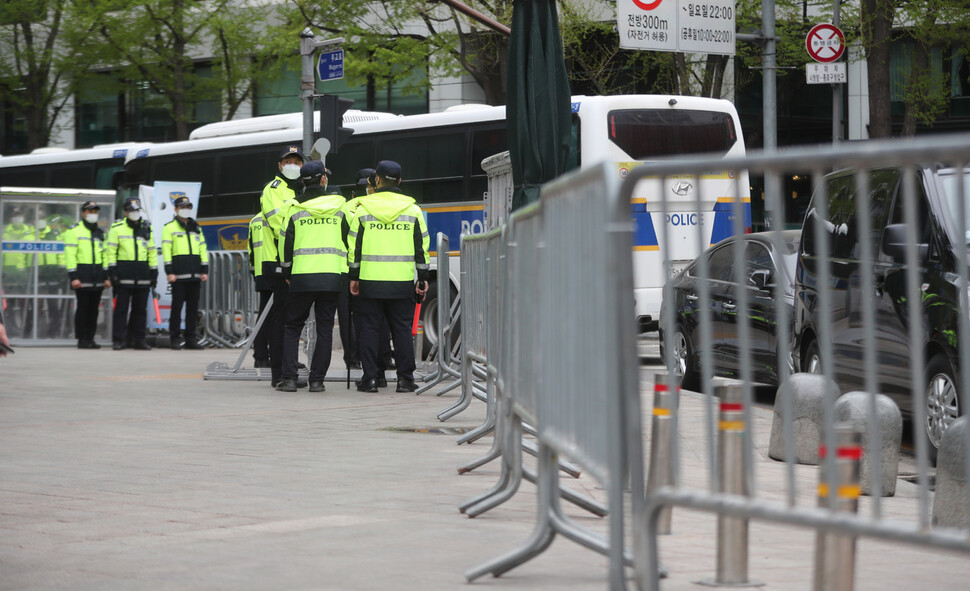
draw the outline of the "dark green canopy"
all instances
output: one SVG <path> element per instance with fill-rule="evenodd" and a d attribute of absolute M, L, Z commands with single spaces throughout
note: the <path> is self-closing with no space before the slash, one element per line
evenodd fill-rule
<path fill-rule="evenodd" d="M 507 123 L 514 188 L 512 206 L 513 210 L 538 200 L 539 188 L 542 184 L 564 173 L 566 168 L 570 137 L 570 93 L 560 37 L 555 0 L 514 0 L 509 49 L 507 80 Z"/>

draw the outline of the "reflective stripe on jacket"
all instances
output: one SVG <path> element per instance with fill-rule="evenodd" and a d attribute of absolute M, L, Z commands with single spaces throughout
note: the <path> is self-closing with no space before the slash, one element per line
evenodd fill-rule
<path fill-rule="evenodd" d="M 414 296 L 414 280 L 427 281 L 430 271 L 428 248 L 430 241 L 422 211 L 413 199 L 403 194 L 396 188 L 379 190 L 373 194 L 358 199 L 358 209 L 351 223 L 348 237 L 350 249 L 349 260 L 350 280 L 360 280 L 360 294 L 364 297 L 383 299 L 410 298 Z"/>
<path fill-rule="evenodd" d="M 94 231 L 82 221 L 77 223 L 62 234 L 65 247 L 64 254 L 65 265 L 70 281 L 78 280 L 82 282 L 80 289 L 101 289 L 107 276 L 104 264 L 104 232 L 96 226 Z"/>
<path fill-rule="evenodd" d="M 347 251 L 344 239 L 347 223 L 343 208 L 345 201 L 341 195 L 322 195 L 320 190 L 307 189 L 312 198 L 289 208 L 290 216 L 284 223 L 285 230 L 281 247 L 281 260 L 284 276 L 290 280 L 289 290 L 295 292 L 321 291 L 338 292 L 344 289 L 347 266 Z"/>
<path fill-rule="evenodd" d="M 261 212 L 250 220 L 249 231 L 249 238 L 250 264 L 256 283 L 255 287 L 257 291 L 269 291 L 273 289 L 272 280 L 277 277 L 282 278 L 282 270 L 279 264 L 276 244 L 270 227 Z"/>
<path fill-rule="evenodd" d="M 175 274 L 176 281 L 201 281 L 201 274 L 208 274 L 208 257 L 206 243 L 198 226 L 192 219 L 190 223 L 177 218 L 163 226 L 162 243 L 162 251 L 165 275 Z M 187 227 L 194 227 L 191 232 Z"/>
<path fill-rule="evenodd" d="M 105 243 L 104 260 L 111 276 L 116 276 L 122 286 L 131 287 L 135 286 L 142 287 L 152 286 L 151 276 L 153 270 L 157 270 L 157 256 L 151 229 L 145 220 L 138 221 L 138 235 L 128 219 L 121 219 L 112 224 Z"/>

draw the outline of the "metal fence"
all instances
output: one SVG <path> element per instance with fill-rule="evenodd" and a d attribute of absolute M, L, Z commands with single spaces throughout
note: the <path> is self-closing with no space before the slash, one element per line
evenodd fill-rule
<path fill-rule="evenodd" d="M 245 344 L 255 325 L 258 303 L 254 280 L 249 266 L 248 251 L 209 251 L 209 263 L 211 280 L 205 283 L 200 307 L 201 323 L 207 343 L 215 346 L 236 348 Z"/>
<path fill-rule="evenodd" d="M 722 553 L 740 545 L 745 549 L 732 560 L 747 561 L 746 519 L 764 520 L 809 528 L 818 532 L 814 589 L 852 589 L 855 538 L 866 537 L 970 553 L 970 498 L 964 477 L 958 511 L 965 521 L 943 525 L 933 512 L 932 460 L 943 431 L 968 403 L 970 360 L 967 294 L 967 206 L 970 184 L 964 171 L 970 158 L 970 135 L 950 136 L 808 148 L 728 160 L 699 158 L 645 165 L 632 170 L 622 185 L 622 201 L 629 202 L 639 181 L 660 179 L 662 187 L 698 178 L 709 171 L 747 171 L 752 175 L 809 175 L 815 192 L 796 246 L 793 277 L 783 268 L 765 269 L 780 260 L 754 258 L 750 237 L 704 256 L 666 286 L 661 326 L 664 361 L 669 373 L 695 373 L 706 405 L 704 457 L 708 488 L 676 484 L 659 487 L 648 495 L 645 548 L 638 579 L 644 588 L 659 589 L 658 537 L 663 511 L 673 505 L 718 513 L 718 585 L 749 583 L 746 572 L 731 571 Z M 784 499 L 770 498 L 761 490 L 752 443 L 756 434 L 752 414 L 754 380 L 767 365 L 774 365 L 778 385 L 769 455 L 784 461 Z M 896 481 L 897 424 L 900 408 L 913 425 L 918 490 L 913 507 L 901 508 L 902 500 L 884 501 Z M 667 440 L 653 439 L 672 463 L 674 484 L 684 480 L 675 429 Z M 959 458 L 938 458 L 970 475 L 970 430 L 965 430 Z M 781 195 L 766 195 L 771 228 L 783 228 Z M 647 204 L 659 227 L 669 212 L 664 200 Z M 780 230 L 767 233 L 771 251 L 784 252 L 786 238 Z M 734 233 L 743 234 L 744 211 L 734 204 Z M 872 495 L 861 514 L 855 512 L 860 494 Z M 734 378 L 730 403 L 720 377 Z M 699 240 L 710 234 L 709 220 L 702 216 Z M 669 238 L 661 231 L 661 252 L 669 252 Z M 767 315 L 758 306 L 762 299 L 774 303 Z M 817 484 L 804 486 L 805 476 L 815 471 Z M 789 366 L 818 375 L 790 374 Z M 702 184 L 694 183 L 699 210 Z M 724 438 L 741 445 L 726 451 Z M 820 469 L 798 465 L 818 461 Z"/>
<path fill-rule="evenodd" d="M 485 277 L 493 277 L 493 316 L 480 316 L 489 326 L 485 359 L 497 385 L 500 421 L 509 420 L 509 430 L 497 430 L 495 439 L 506 439 L 510 448 L 521 441 L 518 428 L 524 421 L 534 425 L 538 444 L 537 480 L 539 503 L 535 532 L 524 545 L 506 555 L 466 572 L 469 581 L 488 573 L 497 576 L 543 552 L 557 534 L 609 556 L 611 588 L 623 588 L 624 565 L 631 561 L 624 540 L 625 527 L 624 486 L 629 478 L 633 509 L 639 513 L 643 504 L 643 471 L 634 327 L 627 314 L 633 310 L 631 253 L 632 233 L 628 206 L 620 201 L 615 176 L 604 164 L 545 186 L 540 203 L 516 213 L 510 219 L 506 241 L 498 229 L 479 240 L 463 241 L 463 256 L 470 251 L 465 242 L 490 251 L 495 267 L 485 270 Z M 607 492 L 608 536 L 604 537 L 567 518 L 560 505 L 559 456 L 569 457 L 596 478 Z M 475 318 L 463 319 L 463 338 L 473 339 L 479 323 Z M 489 297 L 488 287 L 473 294 L 463 281 L 463 298 Z M 504 456 L 514 465 L 518 454 Z M 584 285 L 595 285 L 597 289 L 579 289 Z"/>

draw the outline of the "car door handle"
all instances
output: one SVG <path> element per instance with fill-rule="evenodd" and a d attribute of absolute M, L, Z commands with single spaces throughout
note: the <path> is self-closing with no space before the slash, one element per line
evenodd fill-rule
<path fill-rule="evenodd" d="M 698 301 L 699 297 L 695 294 L 691 293 L 687 294 L 686 293 L 685 299 L 690 302 L 694 302 Z"/>

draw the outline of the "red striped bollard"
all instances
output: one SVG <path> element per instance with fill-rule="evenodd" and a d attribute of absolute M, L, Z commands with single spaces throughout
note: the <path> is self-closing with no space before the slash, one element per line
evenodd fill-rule
<path fill-rule="evenodd" d="M 656 374 L 654 382 L 653 418 L 651 424 L 651 441 L 647 488 L 647 495 L 662 487 L 675 485 L 673 457 L 676 433 L 676 418 L 679 401 L 680 388 L 675 377 L 667 374 Z M 659 513 L 657 523 L 657 534 L 671 534 L 672 507 L 666 506 Z"/>
<path fill-rule="evenodd" d="M 834 426 L 836 443 L 836 453 L 831 455 L 823 444 L 819 449 L 819 456 L 822 466 L 818 490 L 819 506 L 835 512 L 856 513 L 858 509 L 858 499 L 861 493 L 860 478 L 860 463 L 862 456 L 862 433 L 855 430 L 848 424 L 838 424 Z M 850 591 L 854 588 L 855 536 L 821 530 L 817 533 L 814 587 L 815 591 Z M 826 467 L 834 461 L 836 483 L 826 482 L 826 475 L 830 472 Z"/>

